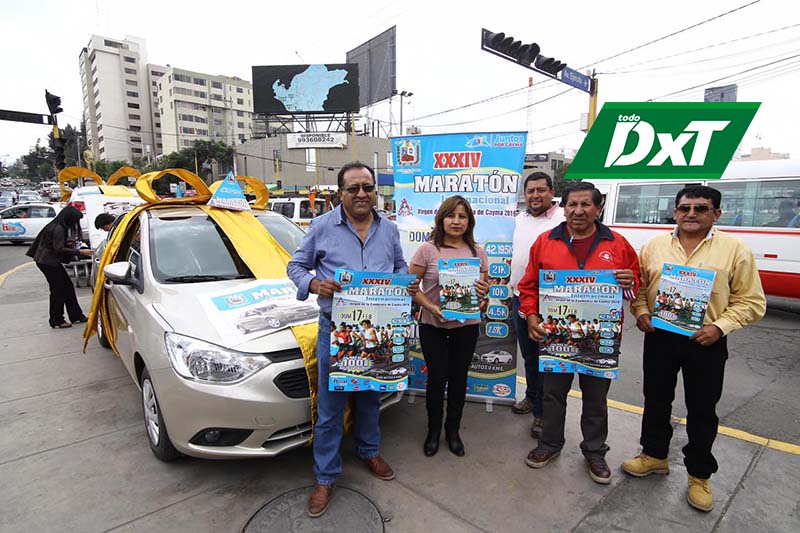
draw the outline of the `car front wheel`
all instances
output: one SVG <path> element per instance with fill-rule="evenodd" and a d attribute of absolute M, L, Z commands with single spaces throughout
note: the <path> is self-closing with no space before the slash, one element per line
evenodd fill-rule
<path fill-rule="evenodd" d="M 180 453 L 176 450 L 171 442 L 164 422 L 151 378 L 147 369 L 142 372 L 141 383 L 141 389 L 144 420 L 151 450 L 158 459 L 167 462 L 172 461 L 179 457 Z"/>
<path fill-rule="evenodd" d="M 98 311 L 97 324 L 97 330 L 98 340 L 101 346 L 107 349 L 111 349 L 111 345 L 108 339 L 105 334 L 103 324 L 102 317 Z"/>

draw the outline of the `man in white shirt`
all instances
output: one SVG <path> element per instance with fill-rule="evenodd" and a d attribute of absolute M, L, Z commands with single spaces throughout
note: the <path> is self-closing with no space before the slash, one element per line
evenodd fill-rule
<path fill-rule="evenodd" d="M 513 405 L 512 412 L 519 414 L 533 413 L 534 421 L 531 430 L 532 437 L 537 439 L 541 436 L 542 420 L 542 399 L 543 391 L 538 369 L 538 344 L 529 339 L 526 319 L 519 315 L 519 293 L 517 285 L 524 275 L 528 263 L 530 248 L 540 235 L 549 231 L 565 221 L 564 210 L 553 201 L 555 194 L 551 177 L 543 172 L 534 172 L 526 177 L 524 184 L 524 193 L 526 209 L 518 214 L 515 220 L 510 285 L 513 292 L 513 323 L 524 362 L 527 387 L 525 397 Z"/>

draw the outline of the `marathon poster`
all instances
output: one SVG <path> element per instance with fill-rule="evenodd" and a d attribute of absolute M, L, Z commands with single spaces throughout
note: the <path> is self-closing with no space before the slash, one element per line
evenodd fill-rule
<path fill-rule="evenodd" d="M 443 315 L 447 320 L 457 320 L 476 319 L 480 318 L 480 307 L 474 284 L 475 280 L 480 279 L 480 258 L 459 258 L 457 259 L 439 259 L 438 262 L 440 302 Z"/>
<path fill-rule="evenodd" d="M 296 288 L 289 278 L 272 280 L 260 279 L 238 285 L 235 287 L 199 295 L 198 299 L 207 312 L 215 328 L 226 346 L 235 346 L 243 342 L 292 326 L 317 321 L 319 312 L 314 295 L 310 295 L 308 300 L 301 302 L 296 299 Z"/>
<path fill-rule="evenodd" d="M 611 270 L 540 270 L 539 289 L 539 317 L 547 334 L 540 343 L 539 368 L 540 372 L 563 373 L 578 373 L 615 380 L 618 375 L 618 364 L 621 341 L 622 311 L 622 291 Z"/>
<path fill-rule="evenodd" d="M 691 336 L 702 328 L 716 273 L 714 271 L 666 263 L 663 266 L 651 321 L 653 327 L 686 336 Z"/>
<path fill-rule="evenodd" d="M 467 133 L 398 137 L 392 139 L 397 222 L 404 254 L 408 261 L 418 246 L 427 241 L 431 232 L 438 207 L 450 196 L 461 195 L 470 202 L 476 217 L 475 238 L 477 243 L 483 246 L 489 259 L 489 303 L 481 322 L 480 334 L 469 372 L 467 395 L 472 398 L 513 400 L 516 383 L 516 337 L 509 319 L 511 313 L 510 266 L 512 251 L 512 240 L 524 162 L 527 134 L 523 132 L 497 132 L 493 133 Z M 412 335 L 409 372 L 409 388 L 425 391 L 427 379 L 427 370 L 418 337 Z"/>
<path fill-rule="evenodd" d="M 409 329 L 412 297 L 407 292 L 408 285 L 415 279 L 415 275 L 366 272 L 336 269 L 335 278 L 343 287 L 343 291 L 334 293 L 331 317 L 329 391 L 404 391 L 408 386 Z"/>

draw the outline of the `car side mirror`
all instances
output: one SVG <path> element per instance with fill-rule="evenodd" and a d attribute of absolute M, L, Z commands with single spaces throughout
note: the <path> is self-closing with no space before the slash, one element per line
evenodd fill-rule
<path fill-rule="evenodd" d="M 136 280 L 131 275 L 131 265 L 128 261 L 123 261 L 110 264 L 104 267 L 103 271 L 107 279 L 118 285 L 136 286 L 137 284 Z"/>

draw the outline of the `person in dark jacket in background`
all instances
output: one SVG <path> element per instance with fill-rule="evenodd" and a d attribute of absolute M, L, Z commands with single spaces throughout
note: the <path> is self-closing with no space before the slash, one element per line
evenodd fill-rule
<path fill-rule="evenodd" d="M 91 249 L 79 249 L 71 245 L 71 242 L 80 242 L 81 231 L 79 222 L 83 215 L 76 207 L 67 206 L 51 222 L 44 227 L 26 254 L 33 258 L 37 266 L 47 280 L 50 290 L 49 313 L 49 322 L 51 327 L 61 329 L 71 327 L 73 323 L 79 323 L 88 321 L 78 303 L 75 290 L 66 271 L 62 265 L 63 262 L 69 262 L 82 256 L 91 257 Z M 63 312 L 65 306 L 71 322 L 65 321 Z"/>

